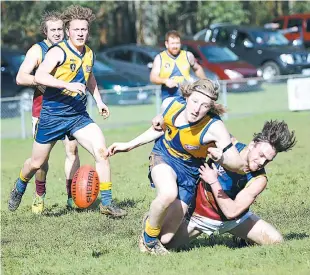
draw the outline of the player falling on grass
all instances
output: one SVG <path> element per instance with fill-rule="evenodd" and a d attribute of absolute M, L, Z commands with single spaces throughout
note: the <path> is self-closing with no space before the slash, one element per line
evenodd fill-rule
<path fill-rule="evenodd" d="M 218 91 L 213 82 L 207 79 L 203 79 L 190 84 L 181 86 L 182 96 L 178 97 L 165 99 L 162 104 L 162 118 L 165 131 L 157 131 L 152 127 L 136 138 L 126 143 L 114 143 L 108 148 L 110 156 L 120 152 L 125 152 L 155 140 L 155 144 L 150 157 L 150 170 L 149 177 L 157 190 L 157 195 L 151 204 L 148 218 L 146 219 L 144 229 L 140 239 L 139 246 L 141 251 L 161 255 L 169 253 L 161 243 L 169 243 L 182 221 L 194 196 L 199 176 L 199 168 L 204 162 L 208 154 L 212 155 L 223 148 L 224 153 L 219 161 L 224 166 L 236 171 L 242 170 L 244 163 L 235 147 L 231 143 L 230 136 L 224 124 L 218 115 L 224 112 L 223 106 L 215 103 L 218 97 Z M 219 148 L 210 148 L 215 145 Z"/>
<path fill-rule="evenodd" d="M 50 11 L 43 14 L 40 27 L 42 33 L 45 37 L 44 40 L 33 45 L 28 51 L 24 60 L 19 69 L 16 79 L 17 85 L 34 86 L 35 88 L 33 99 L 32 114 L 32 125 L 33 137 L 35 134 L 35 130 L 39 119 L 42 106 L 43 95 L 45 87 L 35 82 L 33 73 L 42 62 L 48 50 L 52 45 L 61 41 L 64 39 L 64 35 L 63 22 L 61 18 L 61 13 L 54 11 Z M 68 198 L 67 201 L 67 206 L 72 209 L 73 203 L 71 192 L 71 185 L 73 176 L 79 167 L 80 163 L 78 154 L 77 141 L 75 140 L 69 140 L 67 136 L 63 140 L 66 154 L 65 165 L 66 186 Z M 46 178 L 48 170 L 48 161 L 42 165 L 42 167 L 36 172 L 35 177 L 36 191 L 32 206 L 32 213 L 41 214 L 44 209 L 44 200 L 46 192 Z"/>
<path fill-rule="evenodd" d="M 271 121 L 265 123 L 261 132 L 254 135 L 254 139 L 247 145 L 238 142 L 234 145 L 238 150 L 241 156 L 246 162 L 246 173 L 242 174 L 238 174 L 229 170 L 217 163 L 212 163 L 212 168 L 209 167 L 210 163 L 200 167 L 200 175 L 201 179 L 198 185 L 195 210 L 189 221 L 184 220 L 178 231 L 168 247 L 177 247 L 187 244 L 192 239 L 203 233 L 211 235 L 217 232 L 221 234 L 228 232 L 247 241 L 262 245 L 281 243 L 283 240 L 282 234 L 270 224 L 251 212 L 249 209 L 257 197 L 267 187 L 267 179 L 264 167 L 273 160 L 279 152 L 285 152 L 293 148 L 296 142 L 294 131 L 290 132 L 287 125 L 284 121 Z"/>
<path fill-rule="evenodd" d="M 50 153 L 57 140 L 62 140 L 66 136 L 73 137 L 94 157 L 96 164 L 96 170 L 100 179 L 101 200 L 100 209 L 102 213 L 114 216 L 122 216 L 127 213 L 112 203 L 110 166 L 106 150 L 105 139 L 101 130 L 93 121 L 89 116 L 86 110 L 86 87 L 93 96 L 96 101 L 99 111 L 105 118 L 109 116 L 109 112 L 108 108 L 102 101 L 95 78 L 92 72 L 94 60 L 94 55 L 91 49 L 85 44 L 88 37 L 90 24 L 95 18 L 91 9 L 72 5 L 63 12 L 62 17 L 68 39 L 57 44 L 51 47 L 47 53 L 43 61 L 38 68 L 35 75 L 35 82 L 41 85 L 47 86 L 43 96 L 43 100 L 39 123 L 37 125 L 31 158 L 26 161 L 10 195 L 9 204 L 9 208 L 12 212 L 17 209 L 20 203 L 28 183 L 36 172 L 48 159 Z"/>

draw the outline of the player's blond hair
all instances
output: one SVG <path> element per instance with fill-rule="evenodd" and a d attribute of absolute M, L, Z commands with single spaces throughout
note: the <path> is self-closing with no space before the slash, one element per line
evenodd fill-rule
<path fill-rule="evenodd" d="M 46 35 L 47 33 L 47 27 L 46 22 L 49 21 L 55 21 L 62 20 L 62 14 L 60 12 L 56 11 L 52 10 L 54 11 L 45 11 L 41 17 L 40 22 L 40 30 L 43 35 Z"/>
<path fill-rule="evenodd" d="M 62 15 L 62 19 L 64 23 L 66 29 L 69 28 L 69 25 L 71 21 L 76 20 L 86 20 L 90 26 L 90 23 L 96 19 L 96 17 L 92 10 L 89 8 L 82 7 L 78 5 L 71 5 L 64 11 Z"/>
<path fill-rule="evenodd" d="M 226 108 L 221 104 L 219 104 L 215 102 L 218 98 L 219 94 L 219 86 L 211 80 L 209 79 L 201 79 L 189 84 L 184 84 L 180 86 L 182 96 L 186 98 L 190 96 L 193 92 L 197 92 L 201 93 L 205 95 L 211 99 L 210 107 L 210 111 L 208 111 L 218 115 L 222 115 L 226 112 Z"/>

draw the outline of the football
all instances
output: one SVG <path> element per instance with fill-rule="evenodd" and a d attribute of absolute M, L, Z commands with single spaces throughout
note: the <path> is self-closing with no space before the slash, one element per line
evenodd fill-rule
<path fill-rule="evenodd" d="M 99 178 L 97 173 L 94 168 L 89 165 L 84 165 L 79 168 L 75 174 L 72 180 L 71 190 L 73 199 L 77 207 L 82 208 L 87 208 L 92 205 L 92 203 L 96 201 L 99 191 Z"/>

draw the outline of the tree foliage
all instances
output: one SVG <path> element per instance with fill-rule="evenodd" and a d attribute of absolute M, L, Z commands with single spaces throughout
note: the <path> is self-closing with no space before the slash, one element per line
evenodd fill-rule
<path fill-rule="evenodd" d="M 310 12 L 310 1 L 222 1 L 153 1 L 149 0 L 143 1 L 135 1 L 18 1 L 1 1 L 1 18 L 2 28 L 1 43 L 14 47 L 26 50 L 34 43 L 43 38 L 39 31 L 40 15 L 46 10 L 63 10 L 70 5 L 76 4 L 91 8 L 95 13 L 97 18 L 91 28 L 90 46 L 96 49 L 112 45 L 124 43 L 137 43 L 156 44 L 168 30 L 174 29 L 178 30 L 184 35 L 190 35 L 213 23 L 228 22 L 235 24 L 245 24 L 262 25 L 279 15 L 301 12 Z"/>

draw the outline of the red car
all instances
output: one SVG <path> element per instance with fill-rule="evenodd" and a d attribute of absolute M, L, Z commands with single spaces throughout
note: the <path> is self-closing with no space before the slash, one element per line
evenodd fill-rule
<path fill-rule="evenodd" d="M 242 91 L 250 90 L 259 88 L 261 83 L 257 79 L 253 79 L 245 80 L 247 78 L 256 78 L 261 75 L 261 71 L 259 71 L 252 65 L 246 62 L 239 59 L 239 57 L 226 47 L 220 46 L 214 43 L 209 43 L 202 41 L 182 40 L 182 49 L 187 50 L 193 53 L 198 62 L 202 67 L 207 69 L 213 72 L 222 80 L 231 80 L 235 83 L 231 83 L 227 86 L 229 90 Z"/>

